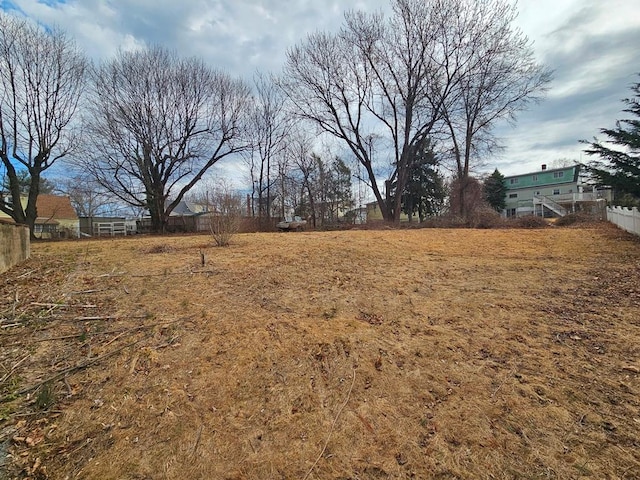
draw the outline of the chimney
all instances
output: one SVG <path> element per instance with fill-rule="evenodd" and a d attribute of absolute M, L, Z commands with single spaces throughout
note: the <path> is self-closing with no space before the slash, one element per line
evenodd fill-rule
<path fill-rule="evenodd" d="M 545 171 L 547 169 L 547 165 L 546 164 L 542 164 L 542 171 Z"/>

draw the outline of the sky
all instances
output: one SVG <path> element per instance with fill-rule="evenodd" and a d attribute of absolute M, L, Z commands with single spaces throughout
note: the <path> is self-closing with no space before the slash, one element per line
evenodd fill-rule
<path fill-rule="evenodd" d="M 555 73 L 544 101 L 519 114 L 515 127 L 503 124 L 496 129 L 504 147 L 498 154 L 486 159 L 480 173 L 498 168 L 505 175 L 534 172 L 543 164 L 553 166 L 561 160 L 588 161 L 578 140 L 597 137 L 600 128 L 614 127 L 616 119 L 624 118 L 621 99 L 629 96 L 631 84 L 640 80 L 640 0 L 520 0 L 518 4 L 519 16 L 515 24 L 532 40 L 536 58 Z M 134 49 L 158 43 L 185 56 L 197 55 L 213 66 L 250 81 L 255 71 L 278 72 L 283 66 L 287 49 L 304 39 L 307 34 L 317 30 L 334 31 L 340 27 L 345 9 L 372 11 L 389 8 L 386 0 L 65 0 L 0 0 L 0 9 L 24 15 L 47 25 L 57 25 L 73 36 L 94 61 L 108 58 L 120 49 Z M 233 164 L 227 164 L 221 170 L 234 168 Z"/>

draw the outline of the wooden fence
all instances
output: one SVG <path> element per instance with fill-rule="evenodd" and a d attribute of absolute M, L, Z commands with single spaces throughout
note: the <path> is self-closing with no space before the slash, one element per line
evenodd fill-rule
<path fill-rule="evenodd" d="M 630 208 L 616 206 L 616 207 L 607 207 L 607 220 L 615 224 L 622 229 L 626 231 L 640 236 L 640 213 L 636 207 Z"/>

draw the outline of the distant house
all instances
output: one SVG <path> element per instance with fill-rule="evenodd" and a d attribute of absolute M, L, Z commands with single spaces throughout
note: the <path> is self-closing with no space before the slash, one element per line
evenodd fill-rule
<path fill-rule="evenodd" d="M 175 232 L 201 232 L 210 230 L 210 216 L 214 209 L 208 205 L 182 200 L 176 206 L 170 214 L 167 226 L 168 231 Z"/>
<path fill-rule="evenodd" d="M 78 238 L 80 233 L 79 219 L 74 209 L 71 204 L 69 197 L 63 196 L 40 194 L 37 199 L 36 203 L 38 216 L 35 223 L 34 230 L 34 236 L 41 238 Z"/>
<path fill-rule="evenodd" d="M 40 194 L 37 199 L 36 207 L 38 216 L 35 222 L 34 229 L 34 236 L 40 238 L 77 238 L 80 234 L 79 219 L 74 209 L 71 204 L 69 197 L 56 195 Z M 22 197 L 21 202 L 25 209 L 27 202 L 27 197 Z M 8 215 L 4 214 L 0 211 L 0 217 L 8 219 Z"/>
<path fill-rule="evenodd" d="M 366 222 L 369 223 L 381 222 L 385 220 L 384 219 L 382 212 L 377 201 L 366 204 Z M 408 215 L 402 212 L 400 214 L 400 221 L 403 222 L 408 221 L 409 219 Z"/>
<path fill-rule="evenodd" d="M 541 170 L 534 172 L 505 177 L 506 193 L 506 207 L 503 214 L 508 217 L 517 217 L 529 215 L 541 216 L 546 218 L 561 217 L 573 212 L 582 211 L 596 212 L 604 209 L 608 191 L 599 191 L 592 186 L 586 183 L 581 175 L 581 165 L 575 165 L 559 168 L 549 169 L 543 164 Z"/>
<path fill-rule="evenodd" d="M 211 208 L 209 205 L 203 204 L 182 200 L 176 206 L 171 212 L 170 216 L 191 216 L 209 212 Z"/>

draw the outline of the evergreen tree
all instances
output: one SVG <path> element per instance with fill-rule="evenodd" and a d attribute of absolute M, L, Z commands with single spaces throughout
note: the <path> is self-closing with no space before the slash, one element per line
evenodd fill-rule
<path fill-rule="evenodd" d="M 493 173 L 484 181 L 483 188 L 484 197 L 488 204 L 495 210 L 499 212 L 503 210 L 506 206 L 506 198 L 507 188 L 504 179 L 504 175 L 501 174 L 498 169 L 495 169 Z"/>
<path fill-rule="evenodd" d="M 621 100 L 629 107 L 623 110 L 636 118 L 620 120 L 616 122 L 616 127 L 612 129 L 601 128 L 600 132 L 608 137 L 606 143 L 611 145 L 611 147 L 596 139 L 592 142 L 582 141 L 590 146 L 584 151 L 589 155 L 601 157 L 588 163 L 587 167 L 598 185 L 609 186 L 613 188 L 617 199 L 631 196 L 640 201 L 640 82 L 632 86 L 633 97 Z"/>
<path fill-rule="evenodd" d="M 424 221 L 426 217 L 435 215 L 441 211 L 446 195 L 446 190 L 444 178 L 438 170 L 439 161 L 432 149 L 428 139 L 420 150 L 416 151 L 411 164 L 407 181 L 402 194 L 401 203 L 402 212 L 408 215 L 410 222 L 414 215 L 418 214 L 420 222 Z M 391 187 L 394 195 L 397 184 L 394 182 Z"/>
<path fill-rule="evenodd" d="M 28 196 L 31 185 L 31 176 L 26 168 L 20 170 L 16 170 L 15 180 L 19 189 L 20 195 Z M 39 194 L 53 194 L 56 189 L 56 185 L 52 182 L 44 177 L 41 176 L 39 180 Z M 2 185 L 2 190 L 6 192 L 11 192 L 11 187 L 9 178 L 5 176 Z"/>

